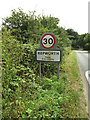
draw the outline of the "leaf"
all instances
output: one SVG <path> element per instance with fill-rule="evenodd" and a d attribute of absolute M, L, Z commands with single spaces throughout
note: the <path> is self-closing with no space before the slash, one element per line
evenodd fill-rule
<path fill-rule="evenodd" d="M 26 118 L 28 117 L 24 114 L 23 113 L 22 118 Z"/>
<path fill-rule="evenodd" d="M 32 111 L 32 110 L 28 108 L 26 112 L 26 113 L 30 114 Z"/>
<path fill-rule="evenodd" d="M 33 70 L 29 69 L 29 72 L 33 73 Z"/>
<path fill-rule="evenodd" d="M 19 84 L 18 83 L 14 81 L 15 82 L 11 82 L 9 83 L 13 86 L 15 86 L 19 87 Z"/>

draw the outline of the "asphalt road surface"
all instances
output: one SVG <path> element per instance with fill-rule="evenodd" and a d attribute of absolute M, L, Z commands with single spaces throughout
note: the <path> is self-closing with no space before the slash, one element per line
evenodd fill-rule
<path fill-rule="evenodd" d="M 83 81 L 85 90 L 86 101 L 87 101 L 88 106 L 87 110 L 89 114 L 89 118 L 90 116 L 90 53 L 87 52 L 89 51 L 85 51 L 75 50 L 75 51 L 77 55 L 78 64 L 79 66 Z"/>

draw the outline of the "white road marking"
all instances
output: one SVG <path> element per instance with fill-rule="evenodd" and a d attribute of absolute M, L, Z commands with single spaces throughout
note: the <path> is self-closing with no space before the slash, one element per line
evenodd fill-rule
<path fill-rule="evenodd" d="M 90 70 L 89 70 L 85 72 L 85 75 L 88 82 L 90 85 Z"/>
<path fill-rule="evenodd" d="M 88 51 L 78 50 L 74 50 L 77 52 L 88 53 Z"/>

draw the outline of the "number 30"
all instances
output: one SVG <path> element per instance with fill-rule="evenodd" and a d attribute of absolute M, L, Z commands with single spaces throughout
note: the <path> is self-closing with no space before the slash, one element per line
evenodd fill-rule
<path fill-rule="evenodd" d="M 52 44 L 53 43 L 53 39 L 51 38 L 48 39 L 46 38 L 43 39 L 43 44 L 48 44 L 46 43 Z"/>

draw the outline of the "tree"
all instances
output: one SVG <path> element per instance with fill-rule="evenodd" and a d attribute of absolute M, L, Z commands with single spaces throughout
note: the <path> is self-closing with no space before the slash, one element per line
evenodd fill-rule
<path fill-rule="evenodd" d="M 44 17 L 46 16 L 42 16 L 41 23 L 44 27 L 45 29 L 46 27 L 50 30 L 53 29 L 51 30 L 56 29 L 59 27 L 57 26 L 59 22 L 59 19 L 51 16 L 52 15 L 48 16 Z"/>
<path fill-rule="evenodd" d="M 12 12 L 11 17 L 7 17 L 4 19 L 3 26 L 7 28 L 8 31 L 10 28 L 11 34 L 11 35 L 15 37 L 15 39 L 16 39 L 21 42 L 24 43 L 32 43 L 32 45 L 35 44 L 39 44 L 40 42 L 41 35 L 47 32 L 51 32 L 51 33 L 55 34 L 57 40 L 58 48 L 62 48 L 63 49 L 65 47 L 70 46 L 71 43 L 68 37 L 67 32 L 63 27 L 59 27 L 58 25 L 59 21 L 59 19 L 51 16 L 52 15 L 48 16 L 37 16 L 35 15 L 35 11 L 31 12 L 30 13 L 30 10 L 28 14 L 24 12 L 23 11 L 22 9 L 18 9 L 18 11 L 14 10 L 12 10 Z"/>
<path fill-rule="evenodd" d="M 29 10 L 29 14 L 24 13 L 22 9 L 19 9 L 19 11 L 13 10 L 12 9 L 12 13 L 11 17 L 6 17 L 8 18 L 4 19 L 3 25 L 8 29 L 6 30 L 10 29 L 11 31 L 11 35 L 15 36 L 17 40 L 21 41 L 19 42 L 23 41 L 21 42 L 26 43 L 29 41 L 32 41 L 33 34 L 34 34 L 38 31 L 38 27 L 35 25 L 39 25 L 37 24 L 38 22 L 37 17 L 35 15 L 35 10 L 34 12 L 30 12 Z"/>
<path fill-rule="evenodd" d="M 84 38 L 86 35 L 87 34 L 85 34 L 79 35 L 79 38 L 78 43 L 79 47 L 83 49 L 85 44 Z"/>
<path fill-rule="evenodd" d="M 72 47 L 75 48 L 79 48 L 78 42 L 79 38 L 79 34 L 72 29 L 68 29 L 66 30 L 69 36 L 69 38 L 72 42 Z"/>
<path fill-rule="evenodd" d="M 84 45 L 84 49 L 89 50 L 90 50 L 90 34 L 88 33 L 87 33 L 84 38 L 84 42 L 85 44 Z"/>

